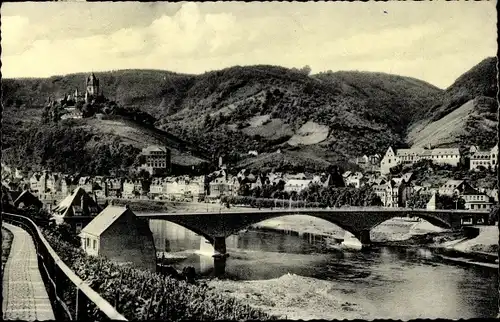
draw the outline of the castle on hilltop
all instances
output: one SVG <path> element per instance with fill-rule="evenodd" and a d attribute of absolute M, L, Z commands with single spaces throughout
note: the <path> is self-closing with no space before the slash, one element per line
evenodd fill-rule
<path fill-rule="evenodd" d="M 85 87 L 85 93 L 83 94 L 78 91 L 76 88 L 74 94 L 68 94 L 62 99 L 68 102 L 74 102 L 75 104 L 79 102 L 91 103 L 104 96 L 100 87 L 99 80 L 93 72 L 86 78 Z"/>

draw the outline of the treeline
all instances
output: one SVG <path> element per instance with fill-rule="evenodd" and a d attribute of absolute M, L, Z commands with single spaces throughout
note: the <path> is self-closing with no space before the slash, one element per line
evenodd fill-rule
<path fill-rule="evenodd" d="M 277 191 L 267 198 L 263 198 L 256 194 L 252 196 L 225 196 L 221 198 L 221 203 L 236 205 L 246 205 L 259 208 L 269 208 L 292 205 L 292 207 L 331 207 L 354 206 L 362 207 L 373 206 L 381 206 L 383 205 L 379 197 L 368 187 L 359 188 L 343 187 L 326 187 L 316 184 L 312 184 L 299 193 L 294 191 L 290 193 L 285 191 Z"/>
<path fill-rule="evenodd" d="M 457 196 L 443 195 L 436 193 L 436 209 L 465 209 L 465 201 Z M 418 193 L 412 195 L 407 201 L 407 206 L 411 208 L 422 209 L 426 209 L 427 205 L 433 195 L 428 193 L 418 194 Z"/>
<path fill-rule="evenodd" d="M 314 202 L 309 202 L 297 200 L 293 200 L 284 198 L 268 199 L 270 198 L 258 198 L 247 196 L 221 196 L 221 203 L 227 206 L 232 205 L 238 205 L 249 206 L 253 208 L 289 208 L 287 207 L 296 208 L 311 207 L 318 208 L 325 207 L 324 203 Z"/>

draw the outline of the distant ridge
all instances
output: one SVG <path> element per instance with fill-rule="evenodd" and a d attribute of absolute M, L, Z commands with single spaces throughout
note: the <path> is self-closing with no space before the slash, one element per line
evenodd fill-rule
<path fill-rule="evenodd" d="M 106 96 L 124 106 L 138 108 L 157 118 L 156 127 L 164 131 L 163 136 L 177 138 L 192 147 L 193 151 L 199 148 L 212 161 L 220 156 L 227 162 L 251 167 L 253 162 L 265 162 L 267 166 L 277 168 L 290 166 L 290 156 L 300 159 L 298 170 L 323 168 L 333 163 L 342 165 L 354 156 L 384 152 L 388 146 L 405 147 L 421 141 L 433 131 L 424 130 L 427 125 L 436 122 L 476 97 L 491 97 L 496 87 L 496 58 L 488 58 L 457 79 L 455 83 L 444 91 L 435 86 L 414 78 L 380 73 L 352 71 L 327 72 L 311 75 L 306 71 L 266 65 L 239 66 L 193 75 L 157 70 L 123 70 L 95 73 L 102 83 Z M 58 97 L 82 84 L 85 72 L 42 79 L 5 79 L 2 83 L 3 101 L 16 105 L 16 99 L 21 105 L 42 106 L 49 95 Z M 7 122 L 24 122 L 35 114 L 32 109 L 26 108 L 14 113 L 7 113 Z M 256 151 L 260 154 L 274 153 L 280 148 L 288 157 L 256 157 L 249 155 L 247 151 Z M 467 143 L 467 135 L 478 136 L 478 132 L 450 130 Z M 485 123 L 471 118 L 464 122 L 456 121 L 458 127 Z M 481 115 L 492 112 L 480 99 L 482 108 Z M 91 122 L 86 125 L 88 129 L 99 126 Z M 447 138 L 443 133 L 443 141 L 452 142 Z M 17 141 L 7 137 L 8 143 Z"/>

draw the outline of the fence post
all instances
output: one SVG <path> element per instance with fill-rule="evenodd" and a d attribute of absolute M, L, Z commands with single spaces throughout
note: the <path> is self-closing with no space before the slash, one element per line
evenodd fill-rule
<path fill-rule="evenodd" d="M 87 308 L 88 300 L 84 293 L 78 288 L 77 287 L 76 296 L 76 307 L 75 312 L 76 312 L 75 316 L 75 320 L 81 320 L 83 321 L 88 319 L 88 313 Z"/>

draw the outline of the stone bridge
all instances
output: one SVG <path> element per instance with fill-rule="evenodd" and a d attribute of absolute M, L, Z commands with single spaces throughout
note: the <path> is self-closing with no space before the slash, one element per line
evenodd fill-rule
<path fill-rule="evenodd" d="M 380 224 L 395 217 L 419 217 L 439 227 L 450 229 L 456 229 L 461 227 L 463 219 L 472 218 L 474 223 L 480 218 L 487 223 L 489 213 L 484 211 L 456 210 L 432 210 L 401 208 L 353 208 L 317 209 L 293 209 L 261 210 L 253 209 L 246 211 L 232 211 L 228 210 L 216 212 L 175 213 L 153 214 L 137 214 L 141 218 L 166 220 L 180 225 L 206 238 L 213 246 L 216 254 L 226 254 L 225 238 L 256 223 L 277 217 L 293 215 L 307 215 L 328 221 L 351 233 L 364 245 L 370 245 L 370 230 Z"/>

